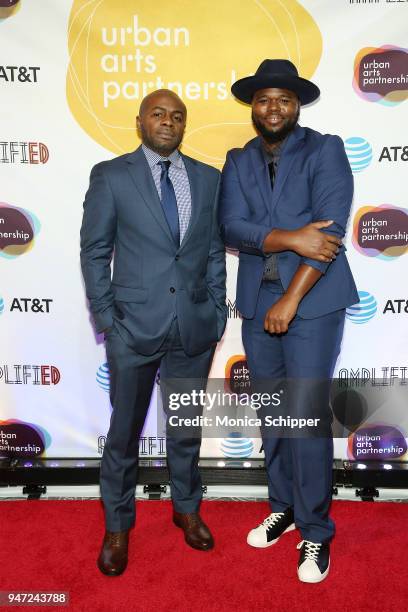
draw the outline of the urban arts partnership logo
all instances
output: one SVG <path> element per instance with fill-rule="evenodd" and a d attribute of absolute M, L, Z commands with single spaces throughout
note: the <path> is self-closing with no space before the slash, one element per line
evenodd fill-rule
<path fill-rule="evenodd" d="M 364 138 L 357 136 L 348 138 L 344 141 L 345 151 L 349 161 L 351 169 L 354 174 L 358 173 L 367 168 L 371 163 L 373 156 L 372 146 Z"/>
<path fill-rule="evenodd" d="M 368 460 L 401 459 L 407 453 L 407 443 L 404 435 L 397 427 L 379 423 L 372 423 L 356 430 L 348 439 L 348 455 L 351 460 Z"/>
<path fill-rule="evenodd" d="M 366 291 L 357 291 L 360 299 L 357 304 L 353 305 L 346 309 L 346 318 L 352 322 L 357 324 L 361 324 L 366 323 L 374 317 L 377 311 L 377 302 L 374 296 Z"/>
<path fill-rule="evenodd" d="M 257 49 L 257 57 L 288 57 L 301 66 L 302 77 L 311 78 L 319 63 L 322 52 L 322 36 L 314 19 L 298 0 L 261 0 L 254 11 L 253 2 L 235 3 L 231 12 L 231 0 L 217 0 L 215 19 L 213 10 L 202 11 L 202 3 L 189 2 L 187 12 L 185 0 L 175 0 L 171 3 L 160 2 L 160 12 L 152 12 L 150 0 L 103 0 L 74 0 L 69 18 L 68 33 L 69 62 L 67 74 L 67 99 L 71 112 L 84 131 L 99 144 L 117 155 L 133 149 L 135 136 L 134 123 L 135 110 L 143 97 L 155 89 L 168 88 L 175 91 L 188 105 L 188 125 L 182 148 L 202 161 L 218 166 L 223 164 L 226 150 L 254 136 L 245 106 L 236 104 L 230 93 L 230 86 L 234 81 L 256 71 L 257 59 L 246 51 L 251 46 Z"/>
<path fill-rule="evenodd" d="M 20 0 L 0 0 L 0 24 L 2 20 L 12 16 L 19 10 L 20 6 Z"/>
<path fill-rule="evenodd" d="M 380 103 L 389 106 L 393 106 L 407 99 L 408 93 L 408 50 L 391 45 L 384 45 L 378 48 L 372 47 L 363 48 L 357 53 L 354 64 L 353 88 L 361 98 L 367 101 Z"/>
<path fill-rule="evenodd" d="M 40 229 L 40 222 L 33 213 L 0 201 L 0 255 L 8 259 L 13 259 L 27 252 L 33 248 L 35 242 L 35 238 Z"/>
<path fill-rule="evenodd" d="M 366 206 L 358 209 L 354 217 L 352 241 L 353 245 L 358 252 L 369 257 L 377 257 L 383 260 L 388 261 L 401 256 L 407 251 L 408 245 L 408 215 L 406 210 L 388 204 L 384 204 L 379 206 Z"/>
<path fill-rule="evenodd" d="M 4 421 L 0 421 L 0 457 L 37 457 L 43 454 L 45 449 L 51 444 L 51 437 L 47 431 L 35 424 L 24 422 L 17 420 L 11 419 Z"/>
<path fill-rule="evenodd" d="M 225 388 L 227 392 L 240 394 L 241 393 L 250 393 L 250 382 L 249 371 L 245 355 L 235 355 L 230 357 L 225 367 Z"/>

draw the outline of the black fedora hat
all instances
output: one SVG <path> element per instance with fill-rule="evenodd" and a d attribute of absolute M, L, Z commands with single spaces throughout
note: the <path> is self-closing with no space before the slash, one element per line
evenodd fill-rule
<path fill-rule="evenodd" d="M 314 83 L 299 76 L 296 66 L 290 61 L 283 59 L 266 59 L 259 66 L 254 76 L 247 77 L 240 79 L 233 84 L 231 88 L 232 94 L 239 100 L 245 103 L 250 104 L 256 91 L 267 88 L 278 88 L 287 89 L 296 93 L 300 100 L 301 104 L 306 104 L 310 103 L 318 98 L 320 94 L 320 90 Z"/>

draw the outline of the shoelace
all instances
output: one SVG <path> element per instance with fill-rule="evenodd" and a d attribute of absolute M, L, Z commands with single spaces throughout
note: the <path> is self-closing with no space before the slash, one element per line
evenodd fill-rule
<path fill-rule="evenodd" d="M 278 513 L 272 513 L 263 521 L 262 525 L 268 528 L 275 525 L 284 515 L 283 511 Z"/>
<path fill-rule="evenodd" d="M 109 542 L 112 546 L 117 547 L 121 545 L 121 533 L 119 532 L 117 533 L 110 533 L 109 536 Z"/>
<path fill-rule="evenodd" d="M 200 523 L 200 519 L 198 515 L 199 514 L 193 513 L 191 514 L 187 514 L 186 517 L 187 524 L 190 526 L 194 526 Z"/>
<path fill-rule="evenodd" d="M 298 550 L 302 548 L 303 544 L 305 544 L 305 559 L 309 559 L 313 561 L 317 562 L 319 553 L 322 545 L 321 543 L 316 543 L 309 541 L 302 540 L 297 546 Z"/>

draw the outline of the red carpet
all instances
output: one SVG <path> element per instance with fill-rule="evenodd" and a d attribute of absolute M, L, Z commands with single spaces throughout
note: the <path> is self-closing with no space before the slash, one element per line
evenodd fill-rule
<path fill-rule="evenodd" d="M 100 501 L 0 501 L 1 545 L 0 550 L 0 590 L 58 590 L 70 592 L 71 602 L 69 609 L 88 612 L 107 611 L 185 612 L 196 611 L 291 611 L 393 611 L 406 609 L 408 593 L 408 567 L 406 556 L 408 545 L 408 504 L 389 503 L 337 502 L 333 504 L 332 515 L 337 524 L 337 535 L 332 546 L 332 566 L 328 579 L 319 585 L 301 584 L 296 577 L 297 550 L 295 545 L 300 539 L 297 531 L 287 534 L 272 548 L 261 550 L 250 548 L 246 543 L 247 531 L 261 521 L 269 512 L 267 503 L 241 502 L 204 502 L 201 513 L 213 530 L 217 548 L 207 553 L 192 550 L 185 545 L 180 531 L 171 524 L 171 502 L 138 502 L 138 526 L 131 532 L 129 565 L 126 573 L 117 578 L 104 577 L 95 565 L 103 533 L 103 514 Z M 39 607 L 30 609 L 61 610 L 65 608 Z"/>

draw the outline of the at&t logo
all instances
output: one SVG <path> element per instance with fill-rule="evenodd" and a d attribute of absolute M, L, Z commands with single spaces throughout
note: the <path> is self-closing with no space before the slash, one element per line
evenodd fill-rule
<path fill-rule="evenodd" d="M 367 323 L 367 322 L 374 317 L 377 311 L 377 302 L 374 296 L 366 291 L 358 291 L 360 301 L 356 304 L 346 309 L 346 318 L 354 323 L 359 324 Z"/>
<path fill-rule="evenodd" d="M 50 313 L 51 305 L 53 303 L 53 299 L 49 298 L 19 298 L 15 297 L 11 299 L 11 304 L 9 310 L 11 312 L 29 313 L 30 312 L 35 313 L 46 314 Z M 4 299 L 0 296 L 0 315 L 4 312 L 6 308 L 6 303 Z"/>
<path fill-rule="evenodd" d="M 408 146 L 384 146 L 382 150 L 378 160 L 380 163 L 384 161 L 391 162 L 408 161 Z"/>
<path fill-rule="evenodd" d="M 110 377 L 108 363 L 106 362 L 101 365 L 98 369 L 96 375 L 96 381 L 100 388 L 106 392 L 109 392 L 110 386 Z"/>
<path fill-rule="evenodd" d="M 221 443 L 221 450 L 224 456 L 230 458 L 246 458 L 250 457 L 254 449 L 254 445 L 251 439 L 243 437 L 240 432 L 231 432 Z"/>
<path fill-rule="evenodd" d="M 372 148 L 368 141 L 363 138 L 358 136 L 348 138 L 344 141 L 346 154 L 348 158 L 353 174 L 358 173 L 366 169 L 370 164 L 372 160 L 373 154 Z"/>

